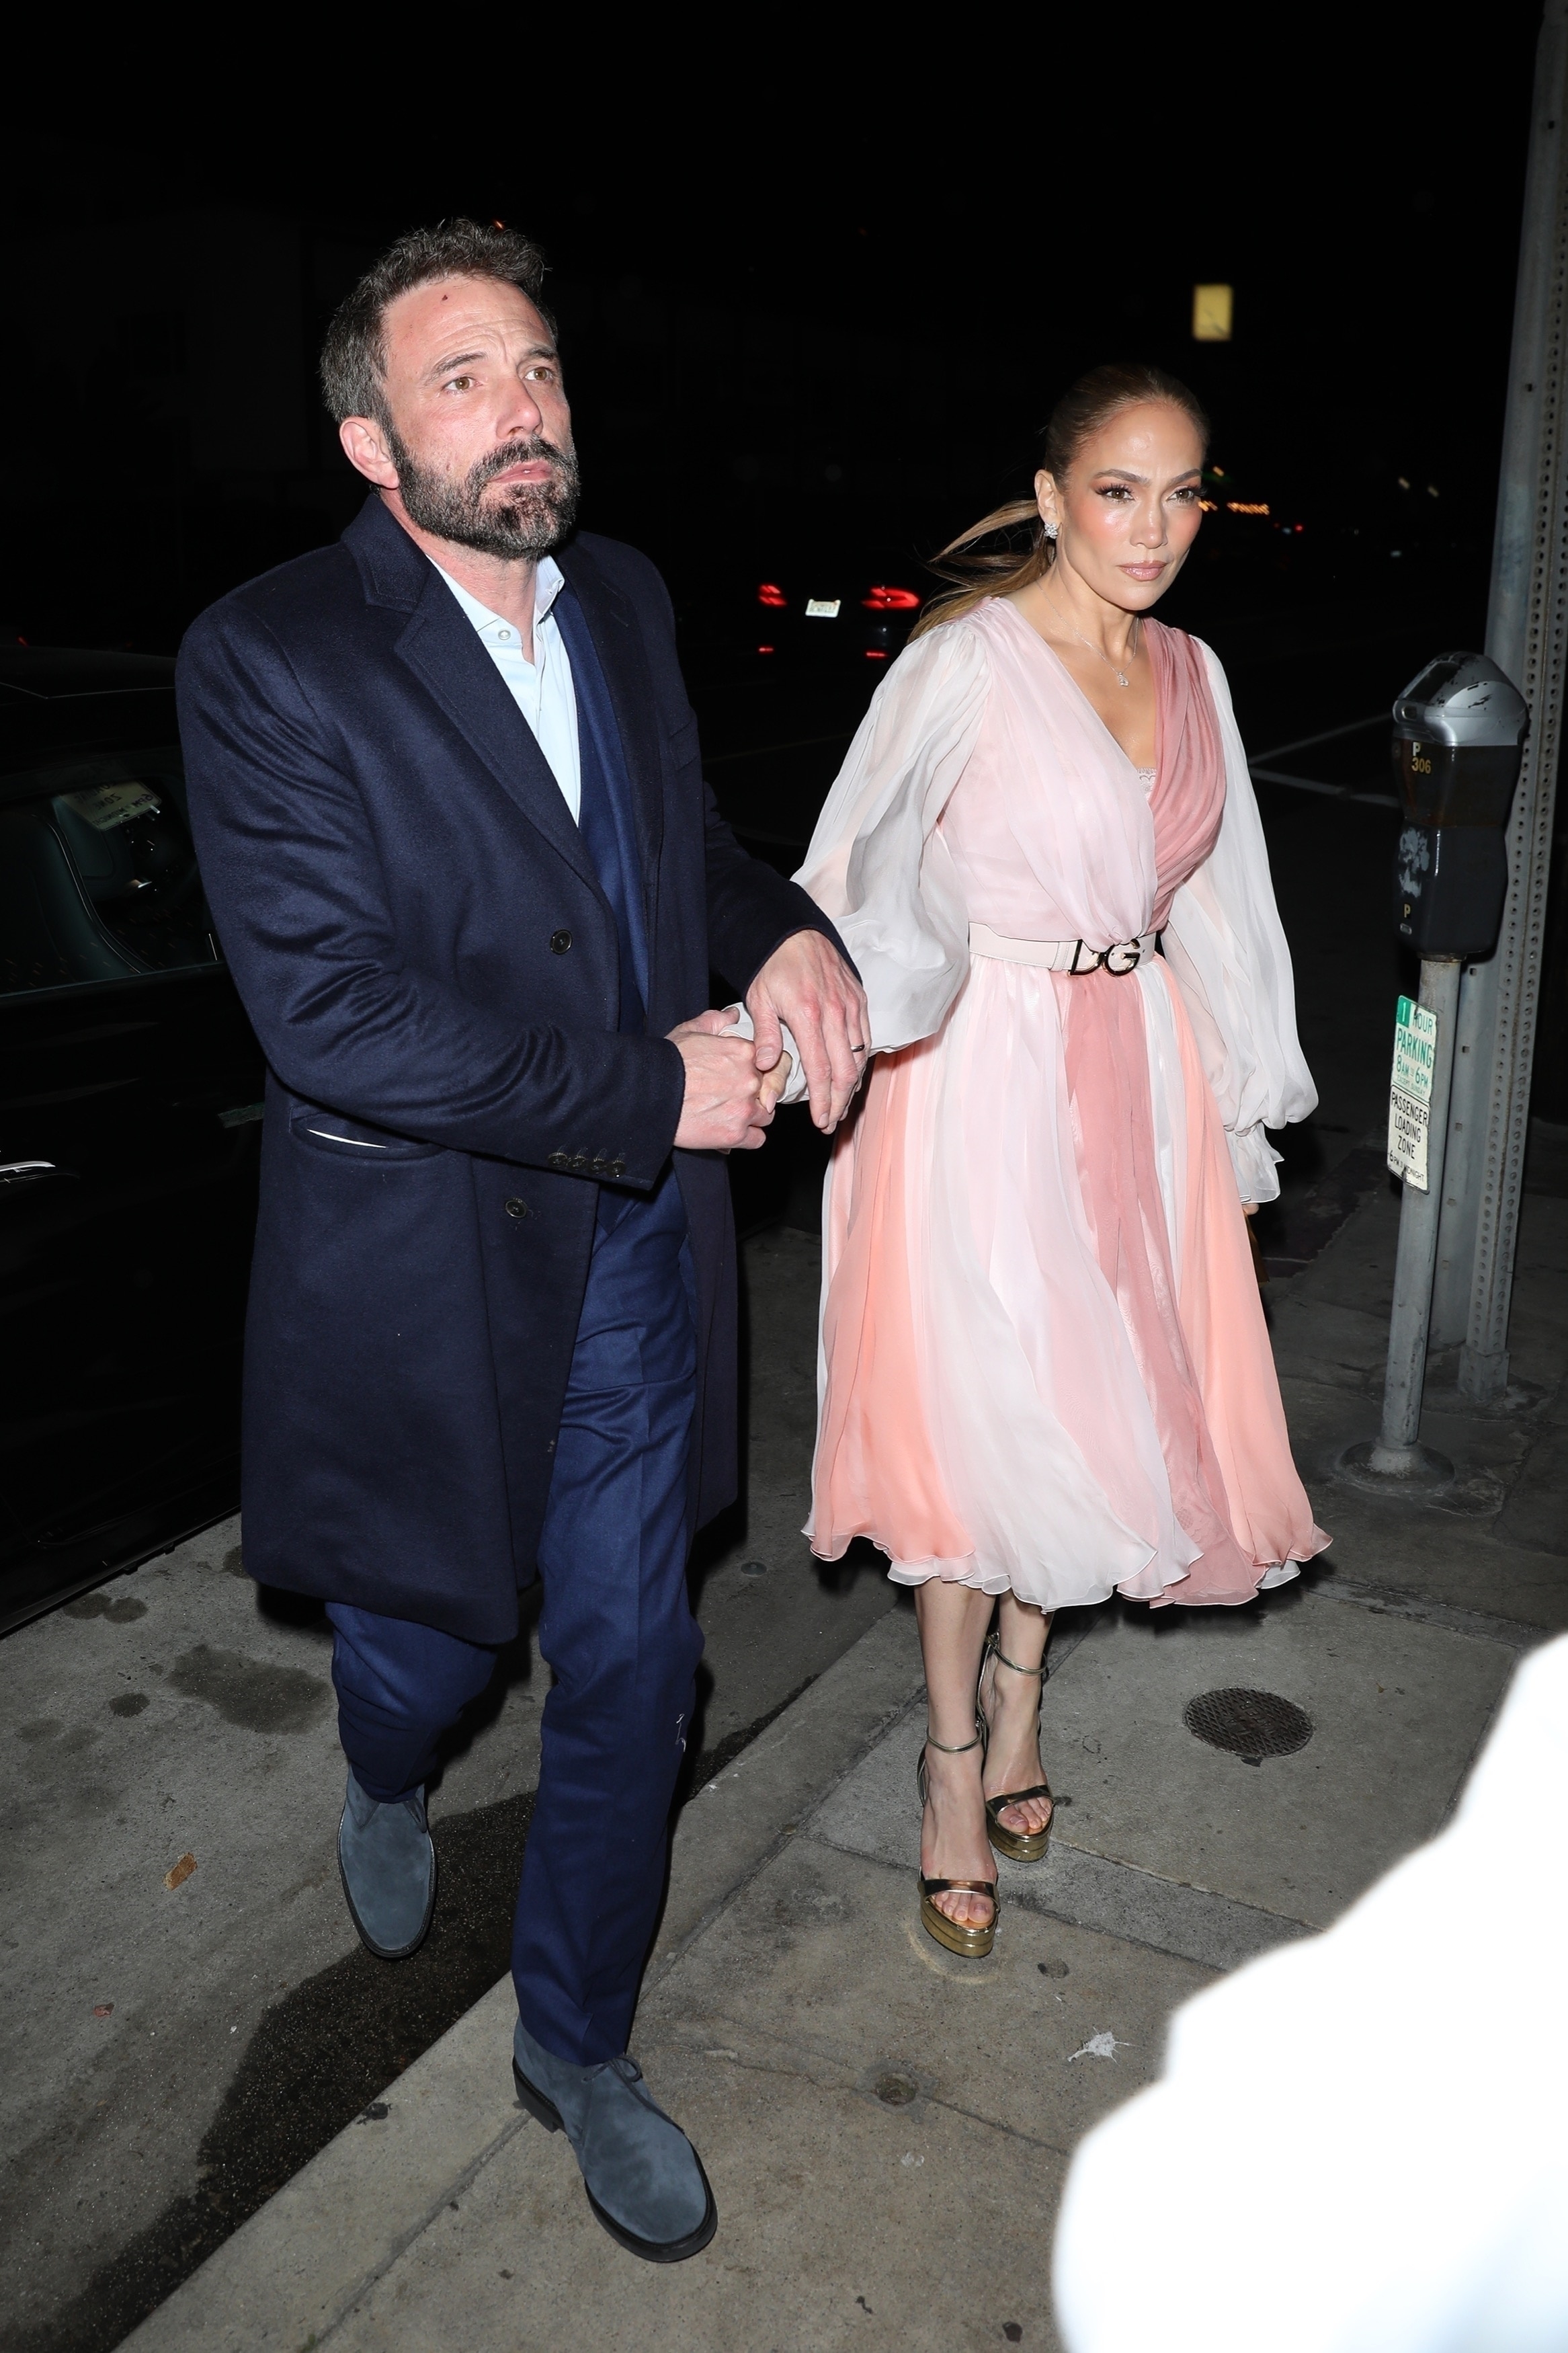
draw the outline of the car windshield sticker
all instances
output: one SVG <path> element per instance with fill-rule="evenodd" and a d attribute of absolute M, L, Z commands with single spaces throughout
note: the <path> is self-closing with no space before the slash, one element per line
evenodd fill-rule
<path fill-rule="evenodd" d="M 163 799 L 157 791 L 144 783 L 132 782 L 92 787 L 61 796 L 64 805 L 95 829 L 105 833 L 142 816 L 160 812 Z"/>

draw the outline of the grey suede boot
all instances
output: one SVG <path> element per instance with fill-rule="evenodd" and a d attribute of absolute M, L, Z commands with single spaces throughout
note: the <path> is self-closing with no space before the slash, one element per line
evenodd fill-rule
<path fill-rule="evenodd" d="M 429 1926 L 436 1893 L 436 1857 L 426 1821 L 423 1790 L 399 1802 L 385 1805 L 369 1797 L 350 1771 L 338 1839 L 340 1871 L 351 1915 L 363 1943 L 374 1956 L 389 1959 L 407 1957 L 422 1943 Z"/>
<path fill-rule="evenodd" d="M 550 2132 L 564 2128 L 582 2170 L 589 2203 L 603 2226 L 621 2246 L 652 2263 L 676 2263 L 695 2254 L 711 2242 L 717 2228 L 717 2211 L 700 2159 L 686 2137 L 653 2101 L 636 2063 L 627 2055 L 589 2066 L 562 2061 L 531 2036 L 520 2020 L 514 2034 L 513 2075 L 521 2102 Z"/>

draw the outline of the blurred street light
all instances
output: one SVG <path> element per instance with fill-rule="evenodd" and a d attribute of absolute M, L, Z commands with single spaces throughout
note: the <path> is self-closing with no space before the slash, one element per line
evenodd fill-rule
<path fill-rule="evenodd" d="M 1227 284 L 1200 284 L 1194 287 L 1192 335 L 1195 341 L 1228 342 L 1232 339 L 1233 288 Z"/>

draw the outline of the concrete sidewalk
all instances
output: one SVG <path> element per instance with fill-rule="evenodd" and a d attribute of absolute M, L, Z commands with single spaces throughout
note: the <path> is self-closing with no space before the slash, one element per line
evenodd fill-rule
<path fill-rule="evenodd" d="M 360 1948 L 342 1897 L 334 1845 L 343 1773 L 329 1673 L 330 1631 L 320 1606 L 255 1587 L 242 1572 L 236 1521 L 7 1636 L 4 1662 L 10 1803 L 0 1859 L 0 2342 L 8 2353 L 105 2353 L 475 2002 L 507 1966 L 513 1902 L 537 1774 L 540 1708 L 547 1683 L 531 1635 L 536 1592 L 486 1694 L 447 1737 L 431 1810 L 443 1893 L 430 1939 L 392 1973 Z M 820 1259 L 815 1237 L 775 1229 L 743 1246 L 752 1386 L 746 1504 L 705 1534 L 690 1581 L 706 1642 L 695 1738 L 710 1769 L 738 1750 L 893 1605 L 894 1591 L 871 1560 L 840 1574 L 811 1572 L 799 1532 L 808 1501 Z"/>
<path fill-rule="evenodd" d="M 909 1607 L 891 1609 L 684 1811 L 676 1837 L 669 1902 L 633 2038 L 656 2094 L 694 2135 L 714 2182 L 721 2229 L 704 2255 L 666 2273 L 625 2257 L 592 2220 L 569 2149 L 516 2108 L 509 2079 L 511 1988 L 500 1983 L 127 2340 L 140 2353 L 228 2347 L 427 2353 L 555 2346 L 712 2348 L 1052 2347 L 1047 2265 L 1055 2205 L 1073 2145 L 1099 2116 L 1157 2073 L 1168 2012 L 1217 1973 L 1282 1940 L 1319 1929 L 1447 1815 L 1521 1652 L 1568 1619 L 1568 1201 L 1533 1193 L 1526 1201 L 1514 1338 L 1521 1396 L 1502 1417 L 1435 1416 L 1427 1434 L 1459 1463 L 1455 1490 L 1436 1506 L 1379 1504 L 1331 1481 L 1332 1456 L 1374 1426 L 1397 1206 L 1379 1189 L 1307 1271 L 1271 1288 L 1276 1342 L 1300 1458 L 1335 1547 L 1309 1576 L 1240 1612 L 1103 1610 L 1063 1615 L 1054 1633 L 1044 1749 L 1061 1812 L 1047 1862 L 1003 1871 L 1004 1915 L 993 1958 L 969 1964 L 940 1952 L 917 1926 L 914 1763 L 924 1717 L 918 1645 Z M 1305 1747 L 1256 1764 L 1202 1744 L 1182 1721 L 1194 1695 L 1237 1684 L 1282 1695 L 1312 1719 Z"/>

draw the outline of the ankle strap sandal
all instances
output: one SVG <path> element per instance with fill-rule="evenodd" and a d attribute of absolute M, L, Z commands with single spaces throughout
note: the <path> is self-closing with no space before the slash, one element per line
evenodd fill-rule
<path fill-rule="evenodd" d="M 1000 1815 L 1008 1809 L 1041 1798 L 1052 1803 L 1054 1821 L 1054 1800 L 1048 1783 L 1044 1780 L 1029 1788 L 984 1799 L 988 1839 L 994 1850 L 1009 1860 L 1023 1862 L 1041 1860 L 1047 1852 L 1052 1823 L 1049 1820 L 1044 1829 L 1030 1832 L 1016 1831 L 1001 1823 Z M 997 1635 L 993 1631 L 984 1648 L 998 1664 L 1022 1675 L 1040 1678 L 1042 1684 L 1047 1672 L 1044 1660 L 1036 1668 L 1022 1667 L 1001 1652 Z"/>
<path fill-rule="evenodd" d="M 921 1921 L 927 1933 L 945 1949 L 964 1957 L 984 1957 L 992 1952 L 1000 1906 L 996 1882 L 928 1876 L 916 1873 L 921 1894 Z M 972 1893 L 984 1897 L 992 1906 L 990 1919 L 973 1926 L 952 1920 L 931 1899 L 946 1892 Z M 927 1801 L 928 1785 L 925 1745 L 947 1755 L 963 1755 L 985 1746 L 987 1736 L 984 1717 L 977 1711 L 975 1736 L 970 1742 L 955 1745 L 942 1743 L 928 1734 L 917 1765 L 917 1785 L 922 1809 Z"/>

